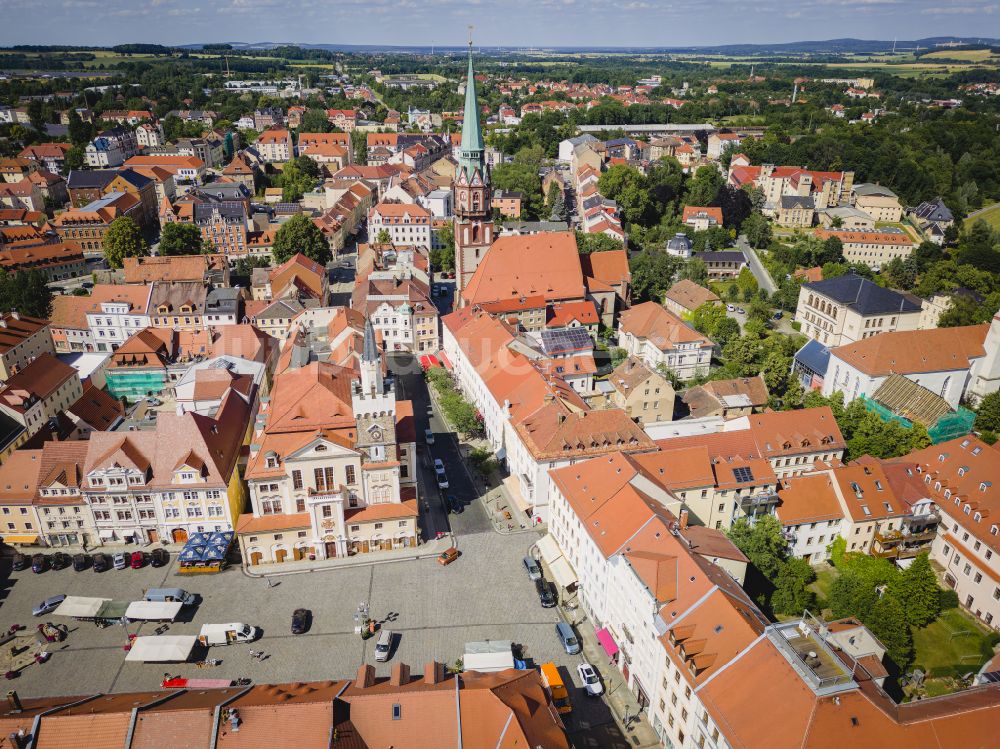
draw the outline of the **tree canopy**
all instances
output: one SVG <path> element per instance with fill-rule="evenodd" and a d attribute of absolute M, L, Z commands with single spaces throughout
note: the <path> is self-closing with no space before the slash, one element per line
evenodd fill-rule
<path fill-rule="evenodd" d="M 298 214 L 286 221 L 276 232 L 272 251 L 277 264 L 283 263 L 299 252 L 313 260 L 324 265 L 330 261 L 332 256 L 329 246 L 321 231 L 312 220 L 302 214 Z"/>
<path fill-rule="evenodd" d="M 200 229 L 194 224 L 175 222 L 169 222 L 163 228 L 160 236 L 159 255 L 192 255 L 211 250 L 211 246 L 206 246 Z"/>
<path fill-rule="evenodd" d="M 122 267 L 124 258 L 145 256 L 149 254 L 149 247 L 138 224 L 129 216 L 120 216 L 112 221 L 105 234 L 103 242 L 103 250 L 104 256 L 110 267 L 116 269 Z"/>

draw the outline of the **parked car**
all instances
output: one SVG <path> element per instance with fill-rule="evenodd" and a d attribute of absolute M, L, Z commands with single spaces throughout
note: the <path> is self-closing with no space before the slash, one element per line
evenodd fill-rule
<path fill-rule="evenodd" d="M 62 552 L 56 552 L 51 556 L 50 565 L 53 570 L 60 570 L 69 566 L 71 562 L 70 556 Z"/>
<path fill-rule="evenodd" d="M 33 608 L 33 615 L 37 617 L 50 613 L 56 609 L 66 598 L 66 594 L 60 594 L 46 599 Z"/>
<path fill-rule="evenodd" d="M 382 630 L 379 635 L 375 647 L 375 658 L 377 662 L 385 662 L 389 660 L 391 653 L 394 636 L 393 632 L 389 630 Z"/>
<path fill-rule="evenodd" d="M 435 441 L 434 431 L 429 428 L 424 430 L 424 435 L 426 444 L 433 445 Z"/>
<path fill-rule="evenodd" d="M 292 615 L 291 628 L 292 634 L 303 634 L 307 632 L 309 628 L 311 620 L 311 613 L 309 609 L 299 608 L 294 611 Z"/>
<path fill-rule="evenodd" d="M 774 313 L 773 318 L 774 320 L 778 320 L 782 318 L 784 313 L 780 310 Z"/>
<path fill-rule="evenodd" d="M 552 585 L 550 582 L 540 577 L 534 581 L 539 600 L 543 608 L 551 608 L 556 606 L 557 602 L 557 597 Z"/>
<path fill-rule="evenodd" d="M 525 556 L 523 559 L 523 564 L 528 574 L 529 580 L 534 581 L 541 579 L 542 575 L 541 569 L 537 561 L 533 558 L 529 556 Z"/>
<path fill-rule="evenodd" d="M 726 308 L 728 312 L 735 312 L 736 310 L 735 305 L 730 304 L 726 304 Z"/>
<path fill-rule="evenodd" d="M 426 411 L 428 418 L 432 417 L 434 414 L 433 403 L 429 401 L 427 407 Z"/>
<path fill-rule="evenodd" d="M 581 645 L 571 626 L 565 622 L 558 622 L 555 626 L 556 633 L 566 653 L 570 655 L 575 655 L 581 651 Z"/>
<path fill-rule="evenodd" d="M 166 549 L 160 548 L 155 548 L 150 555 L 150 565 L 155 568 L 166 566 L 169 562 L 170 558 L 169 553 Z"/>
<path fill-rule="evenodd" d="M 130 565 L 132 569 L 141 569 L 145 563 L 145 556 L 142 551 L 135 551 L 130 556 Z"/>
<path fill-rule="evenodd" d="M 32 556 L 31 563 L 31 568 L 34 573 L 42 573 L 49 569 L 50 563 L 49 557 L 44 554 L 36 554 Z"/>
<path fill-rule="evenodd" d="M 600 678 L 595 668 L 590 663 L 582 663 L 577 666 L 577 672 L 584 689 L 588 696 L 600 696 L 604 691 Z"/>
<path fill-rule="evenodd" d="M 74 555 L 72 561 L 72 567 L 76 572 L 82 571 L 88 567 L 91 561 L 90 555 L 80 553 Z"/>
<path fill-rule="evenodd" d="M 459 549 L 452 547 L 439 554 L 438 563 L 442 565 L 448 565 L 457 559 L 460 555 Z"/>
<path fill-rule="evenodd" d="M 437 483 L 440 489 L 445 489 L 449 488 L 449 483 L 443 462 L 441 459 L 437 458 L 434 461 L 434 467 Z"/>
<path fill-rule="evenodd" d="M 12 562 L 13 570 L 20 571 L 27 569 L 30 565 L 30 558 L 26 555 L 22 553 L 16 553 L 13 557 Z"/>
<path fill-rule="evenodd" d="M 94 571 L 100 573 L 110 569 L 111 565 L 109 557 L 105 554 L 101 553 L 97 553 L 92 557 Z"/>
<path fill-rule="evenodd" d="M 738 314 L 745 315 L 746 313 L 744 309 L 740 307 L 737 309 Z"/>
<path fill-rule="evenodd" d="M 114 569 L 119 570 L 125 570 L 128 566 L 128 556 L 124 553 L 120 552 L 113 555 L 112 561 Z"/>
<path fill-rule="evenodd" d="M 456 514 L 461 514 L 464 510 L 464 504 L 456 495 L 449 494 L 447 497 L 448 505 L 451 511 Z"/>

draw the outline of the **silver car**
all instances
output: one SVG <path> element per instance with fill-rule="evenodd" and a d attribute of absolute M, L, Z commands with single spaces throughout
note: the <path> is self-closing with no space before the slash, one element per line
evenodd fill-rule
<path fill-rule="evenodd" d="M 533 558 L 529 556 L 525 556 L 523 559 L 523 564 L 528 574 L 529 580 L 534 581 L 540 579 L 542 576 L 542 571 L 537 561 Z"/>
<path fill-rule="evenodd" d="M 46 599 L 34 607 L 32 612 L 34 616 L 42 616 L 55 610 L 66 598 L 66 594 L 61 594 Z"/>

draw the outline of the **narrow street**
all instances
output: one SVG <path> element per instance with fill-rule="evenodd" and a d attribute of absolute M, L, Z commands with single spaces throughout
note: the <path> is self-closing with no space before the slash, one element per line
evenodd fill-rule
<path fill-rule="evenodd" d="M 761 262 L 756 252 L 748 243 L 745 236 L 741 235 L 737 238 L 736 245 L 743 252 L 747 258 L 749 267 L 760 287 L 766 290 L 769 295 L 773 294 L 777 290 L 777 286 L 766 269 Z"/>

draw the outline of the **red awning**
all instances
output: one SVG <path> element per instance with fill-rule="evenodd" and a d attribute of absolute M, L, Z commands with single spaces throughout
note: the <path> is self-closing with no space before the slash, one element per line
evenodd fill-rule
<path fill-rule="evenodd" d="M 454 369 L 452 364 L 445 354 L 443 350 L 437 353 L 437 357 L 446 369 L 450 371 Z"/>
<path fill-rule="evenodd" d="M 612 658 L 619 652 L 619 649 L 613 638 L 606 628 L 601 628 L 596 630 L 596 637 L 609 657 Z"/>

